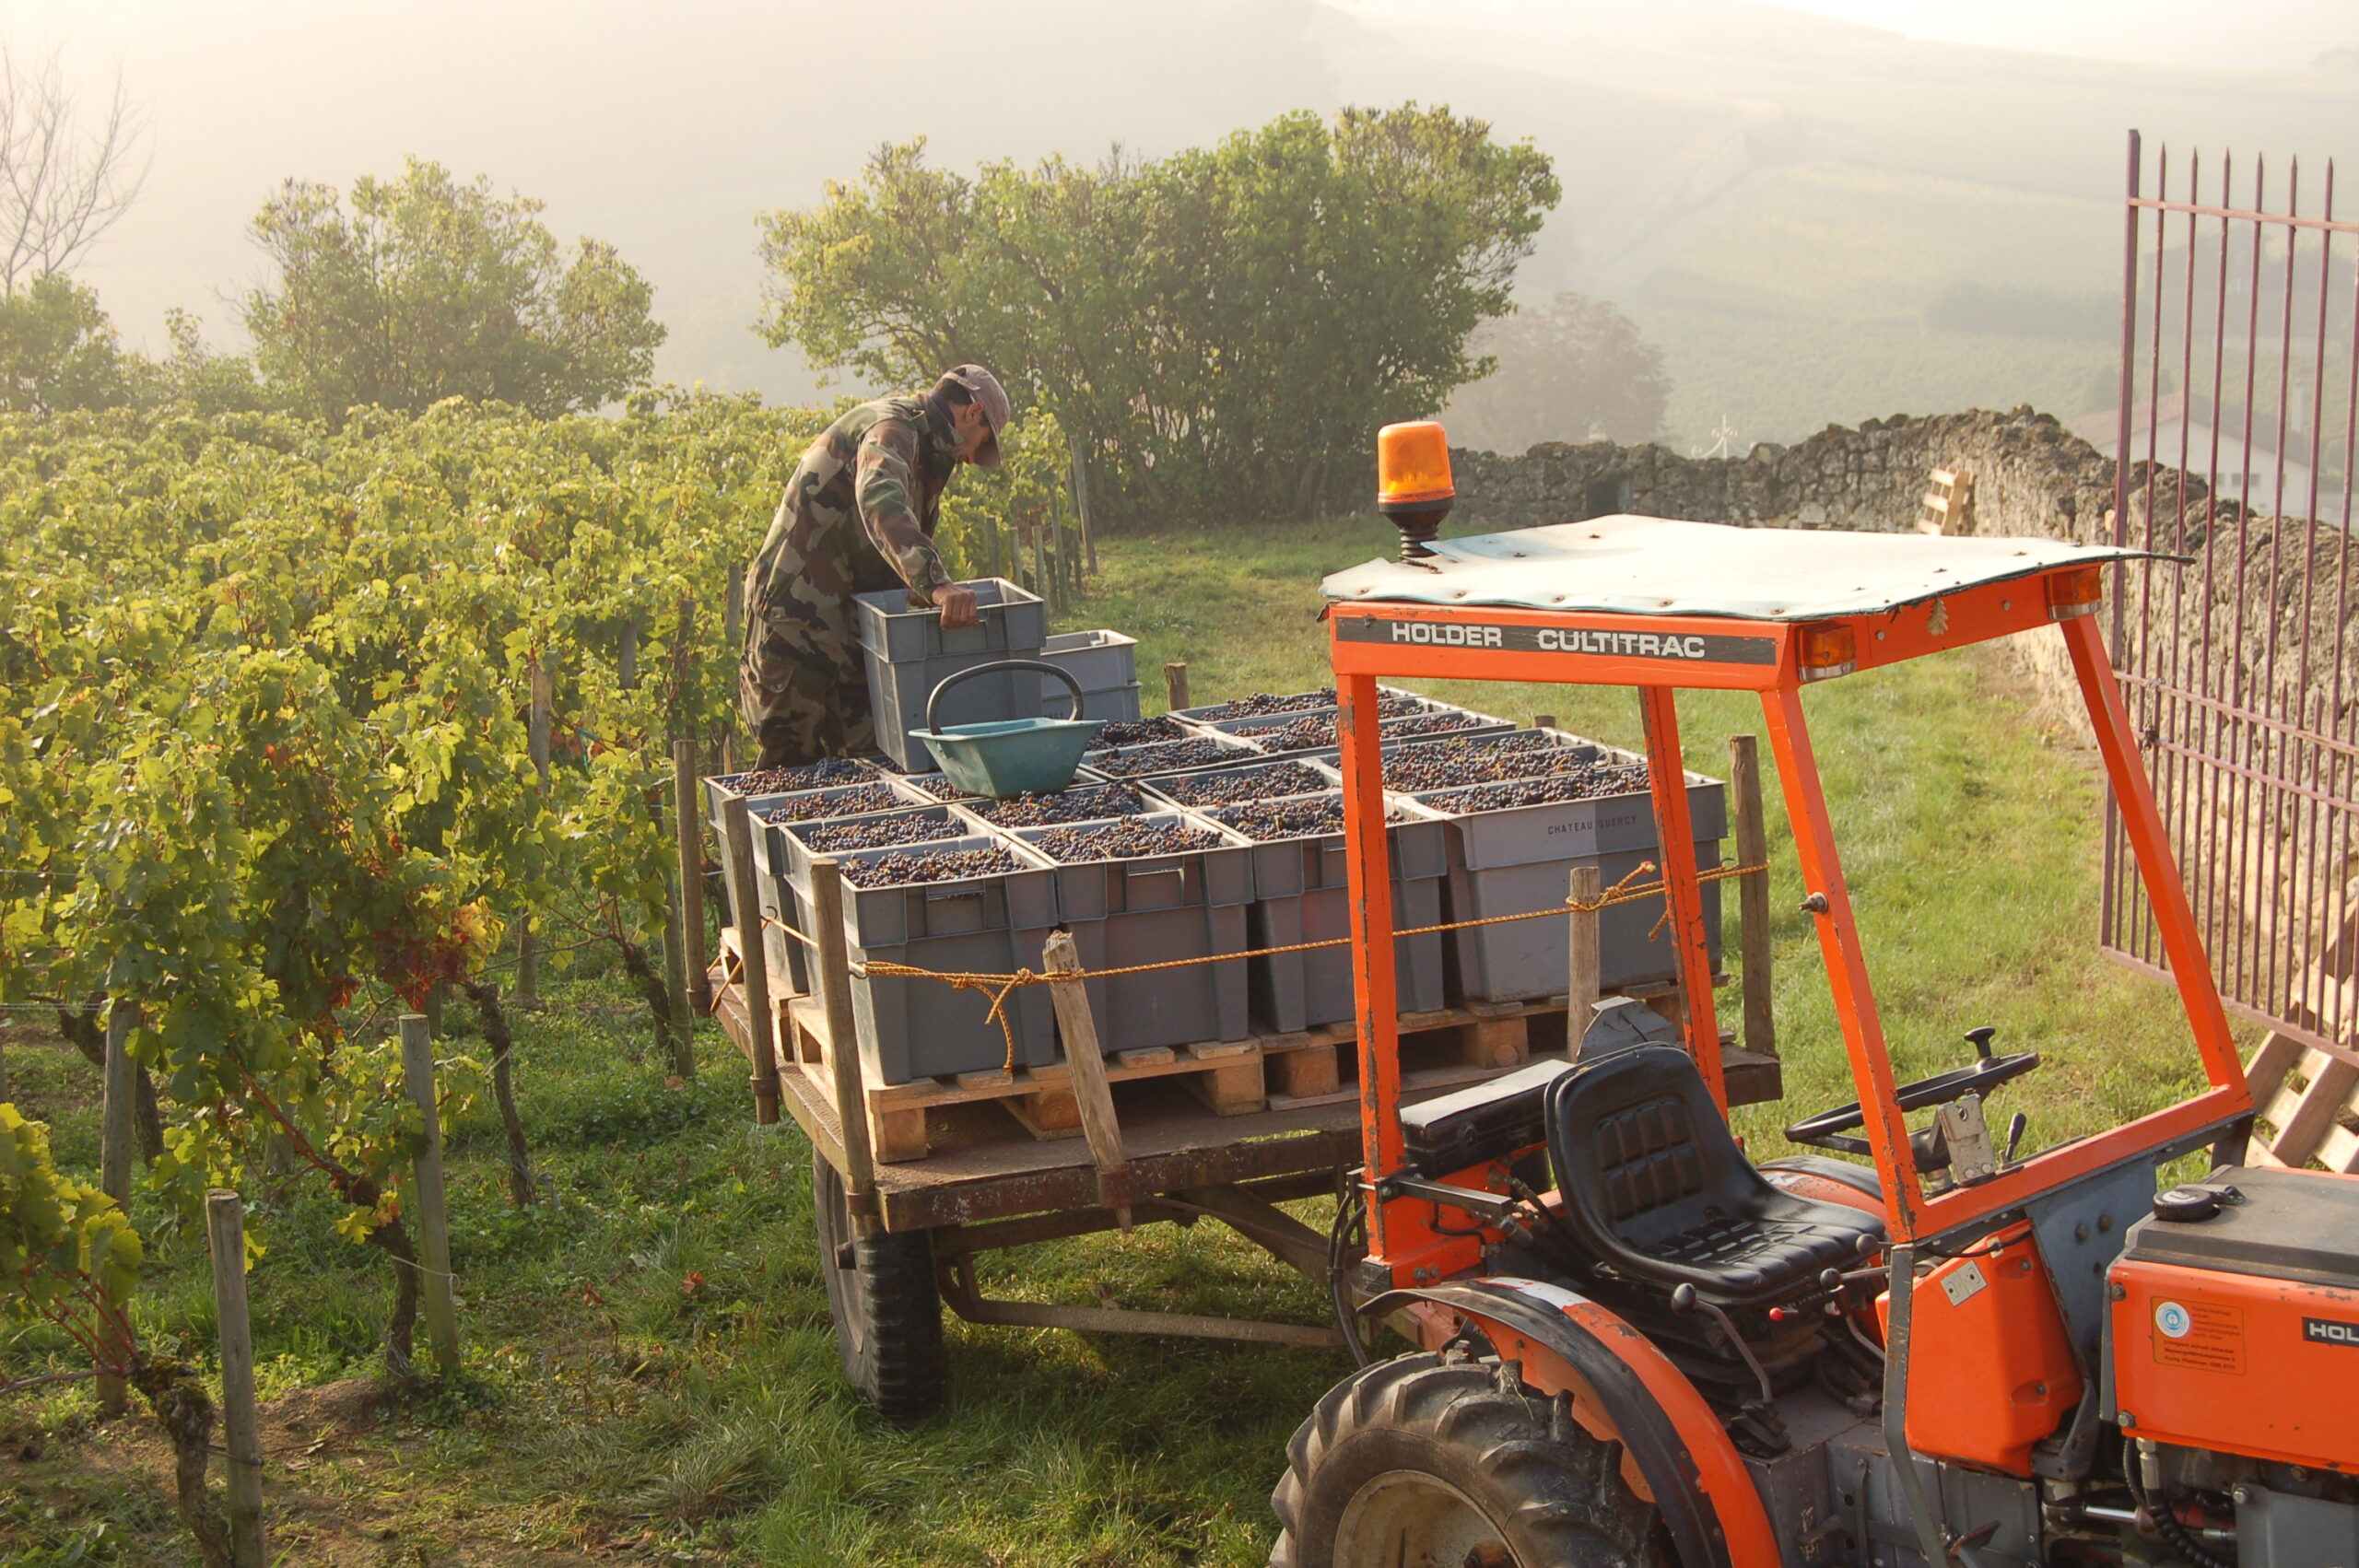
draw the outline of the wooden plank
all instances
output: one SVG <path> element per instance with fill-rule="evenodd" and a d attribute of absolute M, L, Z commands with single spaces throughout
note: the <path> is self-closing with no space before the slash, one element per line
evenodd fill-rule
<path fill-rule="evenodd" d="M 1286 1050 L 1264 1053 L 1265 1072 L 1272 1103 L 1330 1095 L 1340 1091 L 1340 1065 L 1337 1047 L 1331 1043 L 1315 1043 Z"/>
<path fill-rule="evenodd" d="M 2248 1087 L 2258 1106 L 2266 1104 L 2274 1096 L 2288 1074 L 2298 1065 L 2304 1051 L 2302 1043 L 2281 1033 L 2271 1032 L 2256 1049 L 2246 1068 Z"/>
<path fill-rule="evenodd" d="M 1576 1055 L 1601 994 L 1602 954 L 1600 930 L 1601 909 L 1593 907 L 1602 896 L 1602 871 L 1595 865 L 1572 866 L 1568 877 L 1568 929 L 1567 1049 Z"/>
<path fill-rule="evenodd" d="M 1071 1072 L 1072 1092 L 1076 1116 L 1096 1162 L 1100 1205 L 1116 1210 L 1119 1226 L 1127 1233 L 1131 1227 L 1129 1169 L 1087 989 L 1078 979 L 1083 968 L 1070 932 L 1054 931 L 1044 943 L 1043 963 L 1050 973 L 1076 978 L 1049 986 Z"/>
<path fill-rule="evenodd" d="M 747 1012 L 752 1045 L 753 1087 L 758 1125 L 774 1125 L 779 1119 L 777 1057 L 772 997 L 763 937 L 748 809 L 745 797 L 733 794 L 724 803 L 725 853 L 734 869 L 732 886 L 737 954 L 750 1004 Z"/>
<path fill-rule="evenodd" d="M 876 1217 L 872 1151 L 851 992 L 839 868 L 833 857 L 815 858 L 810 866 L 813 932 L 817 947 L 809 961 L 828 1027 L 829 1049 L 825 1052 L 832 1095 L 841 1129 L 848 1211 L 860 1235 L 874 1235 Z"/>

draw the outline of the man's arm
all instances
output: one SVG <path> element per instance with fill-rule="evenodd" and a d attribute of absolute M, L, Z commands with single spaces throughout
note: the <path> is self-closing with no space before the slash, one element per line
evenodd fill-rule
<path fill-rule="evenodd" d="M 870 428 L 861 441 L 855 463 L 855 504 L 867 536 L 919 599 L 941 606 L 945 626 L 979 625 L 973 591 L 954 583 L 921 523 L 911 498 L 915 489 L 916 437 L 898 420 L 885 418 Z"/>

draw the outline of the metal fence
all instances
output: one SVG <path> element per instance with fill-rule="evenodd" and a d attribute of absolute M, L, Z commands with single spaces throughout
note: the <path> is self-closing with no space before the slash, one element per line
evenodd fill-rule
<path fill-rule="evenodd" d="M 2251 158 L 2148 152 L 2130 136 L 2114 541 L 2188 559 L 2126 566 L 2113 606 L 2113 655 L 2224 995 L 2233 1011 L 2328 1056 L 2359 1065 L 2353 874 L 2359 814 L 2359 687 L 2353 663 L 2354 411 L 2359 411 L 2359 222 L 2336 217 L 2335 171 Z M 2125 963 L 2159 973 L 2165 959 L 2116 815 L 2107 813 L 2102 940 Z"/>

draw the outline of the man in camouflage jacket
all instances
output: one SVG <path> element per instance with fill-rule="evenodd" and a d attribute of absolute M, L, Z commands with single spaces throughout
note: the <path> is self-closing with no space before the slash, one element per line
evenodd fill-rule
<path fill-rule="evenodd" d="M 946 627 L 979 624 L 974 592 L 952 581 L 933 544 L 942 491 L 957 463 L 997 464 L 998 437 L 1010 416 L 1006 393 L 992 371 L 969 363 L 946 372 L 929 394 L 865 402 L 844 414 L 807 449 L 792 475 L 761 549 L 747 574 L 745 638 L 741 672 L 742 709 L 759 743 L 758 767 L 774 768 L 874 749 L 870 701 L 854 622 L 853 595 L 906 586 L 912 607 L 937 606 Z"/>

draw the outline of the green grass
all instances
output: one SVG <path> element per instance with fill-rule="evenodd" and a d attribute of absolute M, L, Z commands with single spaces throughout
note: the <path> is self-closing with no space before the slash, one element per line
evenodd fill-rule
<path fill-rule="evenodd" d="M 453 1132 L 452 1196 L 471 1373 L 461 1389 L 398 1409 L 373 1433 L 274 1461 L 267 1478 L 276 1539 L 293 1562 L 335 1563 L 643 1561 L 778 1564 L 1239 1565 L 1262 1562 L 1273 1528 L 1264 1502 L 1292 1427 L 1344 1365 L 1324 1352 L 949 1325 L 954 1396 L 945 1415 L 904 1432 L 868 1417 L 839 1382 L 810 1227 L 805 1146 L 796 1133 L 750 1128 L 741 1062 L 708 1030 L 696 1082 L 668 1082 L 639 1014 L 608 977 L 581 972 L 550 986 L 551 1007 L 520 1026 L 521 1097 L 550 1200 L 521 1212 L 504 1196 L 496 1122 L 482 1117 Z M 2029 722 L 1995 661 L 1949 659 L 1831 684 L 1808 699 L 1820 756 L 1900 1070 L 1910 1074 L 1958 1060 L 1966 1026 L 1997 1024 L 2002 1045 L 2036 1045 L 2050 1063 L 1999 1103 L 2032 1111 L 2035 1141 L 2060 1138 L 2154 1106 L 2189 1084 L 2191 1060 L 2167 997 L 2094 952 L 2097 797 L 2085 764 Z M 1390 548 L 1379 523 L 1109 540 L 1102 585 L 1068 620 L 1133 631 L 1151 688 L 1166 660 L 1186 659 L 1198 698 L 1323 684 L 1316 577 Z M 121 1470 L 136 1423 L 96 1431 L 85 1387 L 0 1404 L 0 1559 L 30 1564 L 184 1562 L 153 1468 Z M 382 1259 L 335 1240 L 315 1182 L 258 1178 L 248 1187 L 269 1247 L 252 1280 L 264 1396 L 376 1371 L 387 1283 Z M 1096 1304 L 1320 1321 L 1318 1293 L 1230 1234 L 1212 1224 L 1055 1243 L 991 1257 L 981 1272 L 994 1294 Z M 1790 1099 L 1743 1117 L 1755 1152 L 1775 1152 L 1778 1120 L 1852 1096 L 1772 789 L 1779 1009 Z M 6 1041 L 21 1106 L 53 1125 L 60 1157 L 82 1172 L 95 1166 L 96 1073 L 22 1014 Z M 202 1253 L 177 1225 L 158 1222 L 141 1319 L 151 1343 L 204 1357 L 212 1325 Z M 1447 685 L 1436 692 L 1511 718 L 1545 710 L 1582 732 L 1628 745 L 1638 727 L 1625 693 Z M 1724 772 L 1726 733 L 1758 722 L 1736 699 L 1694 696 L 1682 703 L 1690 766 Z M 30 1333 L 0 1344 L 0 1374 L 55 1365 L 57 1344 Z"/>

